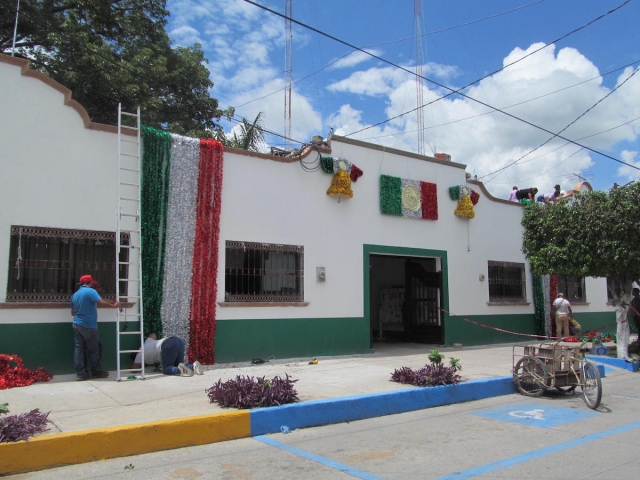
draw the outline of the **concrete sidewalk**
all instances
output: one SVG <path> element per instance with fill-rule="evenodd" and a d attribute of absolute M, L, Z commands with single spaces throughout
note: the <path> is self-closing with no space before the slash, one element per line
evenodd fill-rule
<path fill-rule="evenodd" d="M 0 403 L 9 403 L 11 415 L 37 408 L 44 412 L 50 411 L 51 431 L 26 442 L 0 445 L 0 474 L 34 470 L 59 465 L 83 462 L 275 432 L 284 427 L 291 429 L 354 420 L 512 393 L 517 390 L 511 379 L 513 344 L 453 349 L 426 345 L 376 343 L 372 354 L 335 357 L 319 357 L 317 365 L 309 365 L 310 358 L 273 360 L 260 365 L 241 363 L 205 367 L 205 375 L 189 377 L 165 376 L 149 370 L 146 380 L 115 381 L 115 372 L 107 379 L 77 382 L 74 375 L 55 376 L 50 382 L 0 391 Z M 242 411 L 221 408 L 209 402 L 205 390 L 221 379 L 226 380 L 239 375 L 264 376 L 269 378 L 286 374 L 295 379 L 300 403 L 285 406 Z M 419 388 L 389 382 L 390 375 L 395 369 L 405 366 L 417 369 L 427 363 L 429 351 L 437 348 L 446 355 L 445 363 L 452 357 L 460 359 L 462 382 L 456 386 Z"/>

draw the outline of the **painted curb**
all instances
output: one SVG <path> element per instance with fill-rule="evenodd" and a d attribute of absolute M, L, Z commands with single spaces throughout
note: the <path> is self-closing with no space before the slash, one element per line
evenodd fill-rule
<path fill-rule="evenodd" d="M 280 432 L 282 425 L 292 429 L 332 424 L 406 412 L 445 405 L 516 393 L 517 389 L 511 376 L 491 379 L 475 380 L 453 385 L 423 388 L 414 388 L 388 392 L 290 404 L 279 407 L 273 407 L 251 410 L 251 435 L 254 436 Z"/>
<path fill-rule="evenodd" d="M 25 441 L 0 444 L 0 474 L 11 474 L 44 469 L 64 465 L 75 464 L 196 445 L 202 445 L 221 441 L 246 437 L 250 436 L 250 415 L 248 411 L 232 412 L 181 418 L 150 423 L 143 423 L 56 434 L 44 435 Z"/>
<path fill-rule="evenodd" d="M 516 393 L 517 389 L 511 376 L 488 379 L 474 380 L 455 385 L 424 388 L 413 388 L 381 393 L 305 402 L 281 406 L 206 415 L 57 434 L 44 435 L 25 441 L 0 444 L 0 475 L 28 472 L 66 465 L 83 463 L 222 441 L 279 432 L 282 426 L 287 426 L 291 429 L 338 423 L 394 414 Z"/>
<path fill-rule="evenodd" d="M 638 371 L 640 367 L 639 363 L 635 363 L 628 362 L 621 358 L 614 358 L 606 356 L 600 356 L 588 355 L 585 357 L 592 361 L 601 363 L 609 365 L 634 372 Z"/>

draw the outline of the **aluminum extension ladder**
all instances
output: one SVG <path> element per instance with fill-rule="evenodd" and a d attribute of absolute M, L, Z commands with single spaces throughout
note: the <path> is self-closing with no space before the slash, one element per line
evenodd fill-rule
<path fill-rule="evenodd" d="M 118 187 L 116 219 L 116 298 L 122 302 L 122 308 L 118 310 L 116 326 L 117 368 L 117 381 L 121 381 L 123 376 L 139 374 L 141 379 L 145 379 L 144 345 L 142 284 L 141 227 L 141 136 L 140 107 L 135 114 L 123 112 L 120 103 L 118 109 Z M 130 355 L 140 352 L 142 357 L 141 369 L 123 368 L 123 360 L 127 367 L 131 365 Z M 132 336 L 138 340 L 134 342 L 130 341 Z M 135 123 L 135 127 L 129 125 Z"/>

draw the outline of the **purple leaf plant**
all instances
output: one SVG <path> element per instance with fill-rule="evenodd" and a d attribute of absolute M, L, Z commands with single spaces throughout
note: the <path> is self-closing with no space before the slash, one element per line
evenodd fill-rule
<path fill-rule="evenodd" d="M 23 440 L 28 441 L 29 437 L 35 436 L 37 434 L 49 430 L 46 423 L 49 423 L 48 416 L 50 412 L 44 413 L 40 412 L 38 408 L 31 411 L 18 415 L 12 415 L 0 417 L 0 443 L 7 442 L 15 442 Z"/>
<path fill-rule="evenodd" d="M 240 409 L 249 409 L 259 407 L 277 406 L 297 402 L 298 398 L 293 384 L 298 381 L 285 374 L 285 379 L 277 376 L 270 380 L 260 377 L 245 376 L 241 375 L 223 383 L 221 379 L 209 389 L 205 390 L 211 403 L 217 402 L 221 407 L 232 407 Z"/>

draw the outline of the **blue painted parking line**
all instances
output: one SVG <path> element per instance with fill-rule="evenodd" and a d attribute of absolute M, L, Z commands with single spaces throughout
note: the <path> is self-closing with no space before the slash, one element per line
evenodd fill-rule
<path fill-rule="evenodd" d="M 640 422 L 636 422 L 589 435 L 573 440 L 554 445 L 502 460 L 443 477 L 437 480 L 465 479 L 492 472 L 513 466 L 522 463 L 537 459 L 550 454 L 556 453 L 616 434 L 625 432 L 640 427 Z"/>
<path fill-rule="evenodd" d="M 253 438 L 266 444 L 314 461 L 326 466 L 340 471 L 360 479 L 367 480 L 383 480 L 383 479 L 367 472 L 361 471 L 344 464 L 329 459 L 306 451 L 283 443 L 266 436 L 257 436 Z"/>
<path fill-rule="evenodd" d="M 547 405 L 533 403 L 524 402 L 472 413 L 473 415 L 532 426 L 543 428 L 551 428 L 560 425 L 589 418 L 600 414 L 592 411 L 556 407 L 551 407 Z"/>

